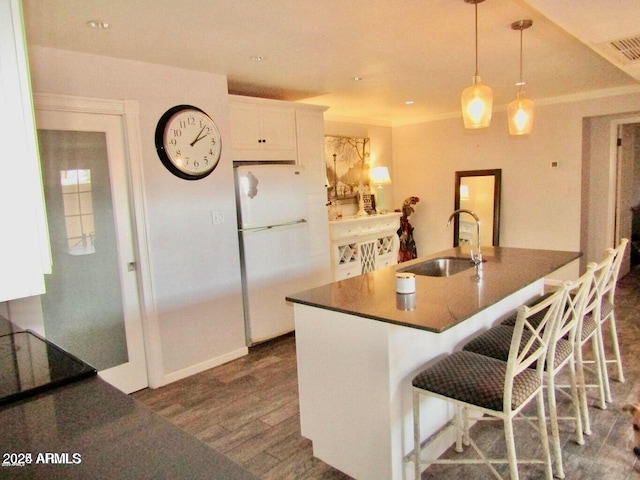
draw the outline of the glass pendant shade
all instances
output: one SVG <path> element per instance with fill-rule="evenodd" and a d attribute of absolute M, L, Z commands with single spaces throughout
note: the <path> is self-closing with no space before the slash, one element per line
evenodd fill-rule
<path fill-rule="evenodd" d="M 532 20 L 526 19 L 511 23 L 511 29 L 520 32 L 520 54 L 519 77 L 517 98 L 508 105 L 508 123 L 510 135 L 526 135 L 531 133 L 533 127 L 534 117 L 534 102 L 524 97 L 522 86 L 526 84 L 523 80 L 523 31 L 531 27 L 533 23 Z"/>
<path fill-rule="evenodd" d="M 473 84 L 462 92 L 461 100 L 463 119 L 465 128 L 470 129 L 484 128 L 490 125 L 492 113 L 493 96 L 491 88 L 481 83 L 481 78 L 477 75 L 473 77 Z"/>
<path fill-rule="evenodd" d="M 535 114 L 533 101 L 524 97 L 523 92 L 518 92 L 517 98 L 508 105 L 508 117 L 509 131 L 510 135 L 525 135 L 531 133 L 533 126 Z"/>

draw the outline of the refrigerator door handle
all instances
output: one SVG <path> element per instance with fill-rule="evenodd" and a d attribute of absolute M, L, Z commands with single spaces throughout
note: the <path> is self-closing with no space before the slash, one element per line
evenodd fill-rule
<path fill-rule="evenodd" d="M 261 231 L 275 228 L 289 226 L 305 223 L 308 221 L 304 218 L 296 220 L 277 224 L 260 226 L 245 228 L 238 229 L 238 232 Z"/>

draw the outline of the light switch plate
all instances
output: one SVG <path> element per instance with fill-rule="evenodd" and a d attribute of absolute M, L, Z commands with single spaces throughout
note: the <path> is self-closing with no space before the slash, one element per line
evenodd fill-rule
<path fill-rule="evenodd" d="M 212 224 L 219 224 L 224 223 L 225 220 L 224 216 L 224 212 L 220 211 L 213 211 L 211 212 Z"/>

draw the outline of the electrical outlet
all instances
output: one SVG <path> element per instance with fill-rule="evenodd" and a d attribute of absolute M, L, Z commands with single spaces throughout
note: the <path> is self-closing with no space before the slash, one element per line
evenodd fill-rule
<path fill-rule="evenodd" d="M 219 224 L 224 223 L 224 212 L 220 211 L 212 211 L 211 214 L 212 220 L 212 224 Z"/>

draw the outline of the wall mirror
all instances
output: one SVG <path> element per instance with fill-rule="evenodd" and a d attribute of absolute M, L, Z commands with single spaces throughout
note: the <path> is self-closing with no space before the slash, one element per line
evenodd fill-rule
<path fill-rule="evenodd" d="M 455 172 L 455 192 L 454 209 L 466 209 L 472 211 L 479 217 L 481 224 L 481 244 L 488 246 L 499 246 L 501 178 L 501 169 L 487 170 L 459 171 Z M 476 245 L 476 225 L 472 216 L 463 213 L 454 217 L 454 231 L 453 246 L 468 244 Z"/>

